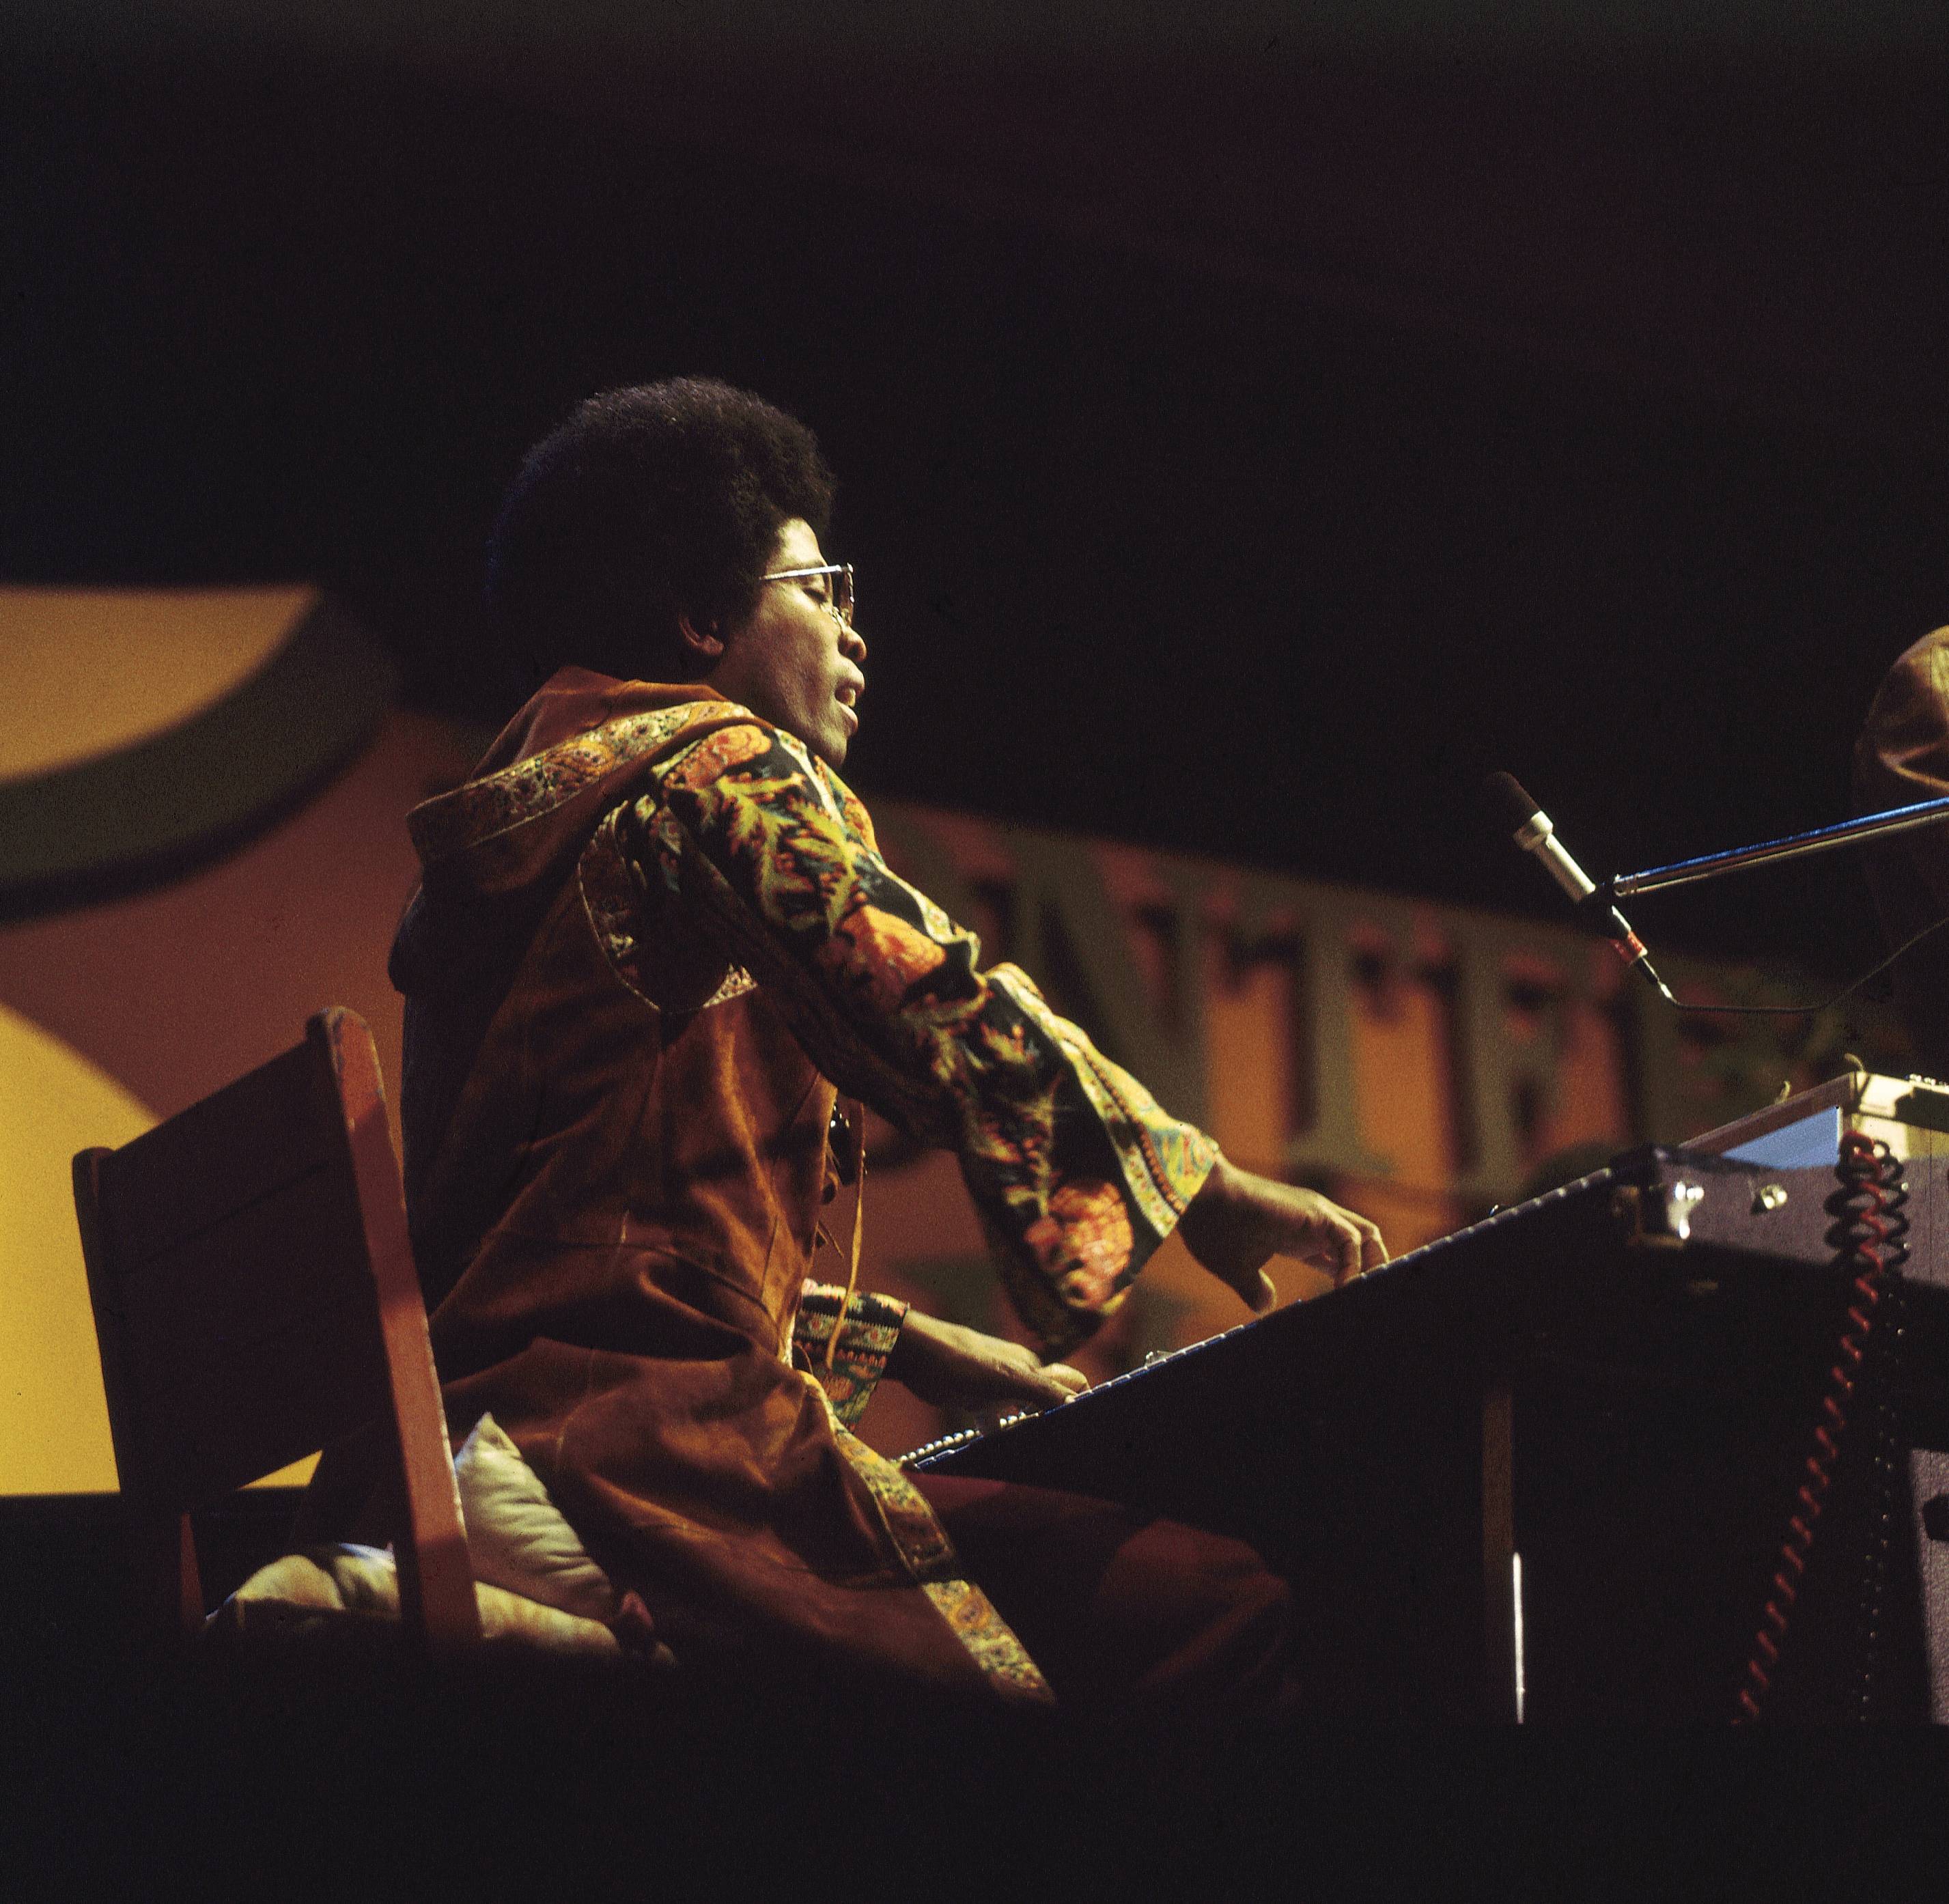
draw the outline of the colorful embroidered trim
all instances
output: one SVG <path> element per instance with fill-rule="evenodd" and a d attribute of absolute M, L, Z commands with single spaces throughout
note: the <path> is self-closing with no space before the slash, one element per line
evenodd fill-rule
<path fill-rule="evenodd" d="M 965 1579 L 923 1582 L 922 1588 L 1003 1699 L 1050 1706 L 1056 1703 L 1053 1691 L 1025 1647 L 979 1587 Z"/>
<path fill-rule="evenodd" d="M 807 1283 L 793 1327 L 793 1347 L 822 1384 L 841 1424 L 850 1428 L 859 1418 L 879 1381 L 896 1342 L 908 1305 L 900 1299 L 869 1292 L 856 1293 L 840 1318 L 845 1291 L 836 1286 Z M 829 1368 L 825 1360 L 828 1349 L 833 1352 Z"/>
<path fill-rule="evenodd" d="M 925 1497 L 897 1467 L 835 1423 L 839 1444 L 849 1463 L 870 1491 L 900 1557 L 999 1697 L 1013 1701 L 1052 1706 L 1055 1696 L 1030 1654 L 980 1588 L 960 1575 L 959 1558 Z"/>
<path fill-rule="evenodd" d="M 430 865 L 455 851 L 473 846 L 555 809 L 629 762 L 654 751 L 692 723 L 737 716 L 744 711 L 722 701 L 702 701 L 623 717 L 418 806 L 409 816 L 409 829 L 422 863 Z"/>
<path fill-rule="evenodd" d="M 592 935 L 618 981 L 654 1011 L 683 1012 L 708 1010 L 755 988 L 756 982 L 742 966 L 720 960 L 716 977 L 707 969 L 704 979 L 715 988 L 703 997 L 659 996 L 670 988 L 653 984 L 641 958 L 639 929 L 643 917 L 643 894 L 620 837 L 628 807 L 617 807 L 604 818 L 578 859 L 577 878 L 584 909 Z"/>
<path fill-rule="evenodd" d="M 1171 1118 L 1133 1077 L 1109 1065 L 1080 1029 L 1051 1011 L 1030 980 L 1017 968 L 1003 966 L 990 972 L 990 982 L 1006 985 L 1018 1003 L 1070 1056 L 1078 1082 L 1112 1137 L 1126 1184 L 1145 1218 L 1161 1237 L 1169 1234 L 1216 1163 L 1217 1146 L 1204 1134 Z"/>

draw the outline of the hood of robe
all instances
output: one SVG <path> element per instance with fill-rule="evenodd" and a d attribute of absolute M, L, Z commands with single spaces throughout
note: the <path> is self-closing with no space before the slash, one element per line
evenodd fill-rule
<path fill-rule="evenodd" d="M 574 667 L 555 674 L 498 736 L 464 785 L 414 808 L 408 822 L 421 866 L 421 883 L 403 916 L 388 962 L 393 987 L 405 995 L 480 982 L 520 951 L 555 898 L 598 818 L 617 800 L 619 780 L 644 763 L 726 720 L 750 717 L 698 683 L 664 685 L 619 680 Z"/>

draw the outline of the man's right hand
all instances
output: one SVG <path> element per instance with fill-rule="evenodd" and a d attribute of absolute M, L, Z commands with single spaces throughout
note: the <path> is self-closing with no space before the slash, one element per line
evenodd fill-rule
<path fill-rule="evenodd" d="M 1030 1350 L 1018 1344 L 909 1309 L 886 1365 L 885 1373 L 930 1405 L 981 1412 L 1015 1406 L 1037 1410 L 1067 1399 L 1090 1386 L 1082 1372 L 1063 1364 L 1042 1364 Z"/>

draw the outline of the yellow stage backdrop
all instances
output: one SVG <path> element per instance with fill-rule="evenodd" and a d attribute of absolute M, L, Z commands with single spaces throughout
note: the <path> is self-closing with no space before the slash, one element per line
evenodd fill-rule
<path fill-rule="evenodd" d="M 45 590 L 0 585 L 0 638 L 3 638 L 10 717 L 0 730 L 0 781 L 20 780 L 107 756 L 158 736 L 219 704 L 266 665 L 317 596 L 304 587 L 199 590 Z"/>
<path fill-rule="evenodd" d="M 1013 957 L 1176 1111 L 1206 1125 L 1239 1162 L 1316 1184 L 1375 1215 L 1398 1253 L 1636 1140 L 1675 1140 L 1839 1066 L 1839 1022 L 1816 1025 L 1789 1057 L 1767 1021 L 1676 1020 L 1625 978 L 1608 947 L 1574 931 L 890 803 L 875 803 L 889 859 L 982 937 L 990 958 Z M 197 860 L 176 840 L 127 870 L 63 891 L 36 860 L 0 938 L 0 1494 L 98 1492 L 116 1486 L 67 1178 L 73 1150 L 120 1143 L 297 1041 L 306 1016 L 328 1003 L 351 1006 L 372 1025 L 389 1081 L 398 1078 L 400 1011 L 384 975 L 387 946 L 415 875 L 403 820 L 414 803 L 462 778 L 481 737 L 348 690 L 317 714 L 345 730 L 306 744 L 335 770 L 299 784 L 249 751 L 276 730 L 275 675 L 307 642 L 317 680 L 371 662 L 306 591 L 253 591 L 212 599 L 89 597 L 85 612 L 0 591 L 0 628 L 64 627 L 84 645 L 106 628 L 150 648 L 194 649 L 175 695 L 148 702 L 167 668 L 117 669 L 99 648 L 101 702 L 70 695 L 13 770 L 28 793 L 63 773 L 82 797 L 104 751 L 145 747 L 163 803 L 173 736 L 228 765 L 218 845 Z M 1011 1330 L 953 1162 L 871 1122 L 863 1280 L 977 1326 Z M 1245 1311 L 1172 1243 L 1079 1361 L 1099 1378 L 1245 1320 Z M 949 1425 L 890 1384 L 862 1424 L 875 1445 L 898 1453 Z M 1780 996 L 1780 978 L 1665 959 L 1680 990 L 1727 1002 Z M 1873 1019 L 1853 1042 L 1883 1069 L 1907 1068 L 1894 1028 Z M 1318 1293 L 1312 1271 L 1275 1265 L 1283 1299 Z"/>

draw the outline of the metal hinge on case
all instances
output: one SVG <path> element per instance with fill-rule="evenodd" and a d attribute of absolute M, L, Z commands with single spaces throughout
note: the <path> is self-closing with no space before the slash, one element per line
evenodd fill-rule
<path fill-rule="evenodd" d="M 1655 1184 L 1646 1188 L 1623 1185 L 1613 1190 L 1611 1205 L 1612 1215 L 1626 1227 L 1629 1242 L 1650 1247 L 1678 1248 L 1689 1240 L 1691 1213 L 1705 1194 L 1702 1186 L 1680 1179 L 1669 1184 Z"/>

